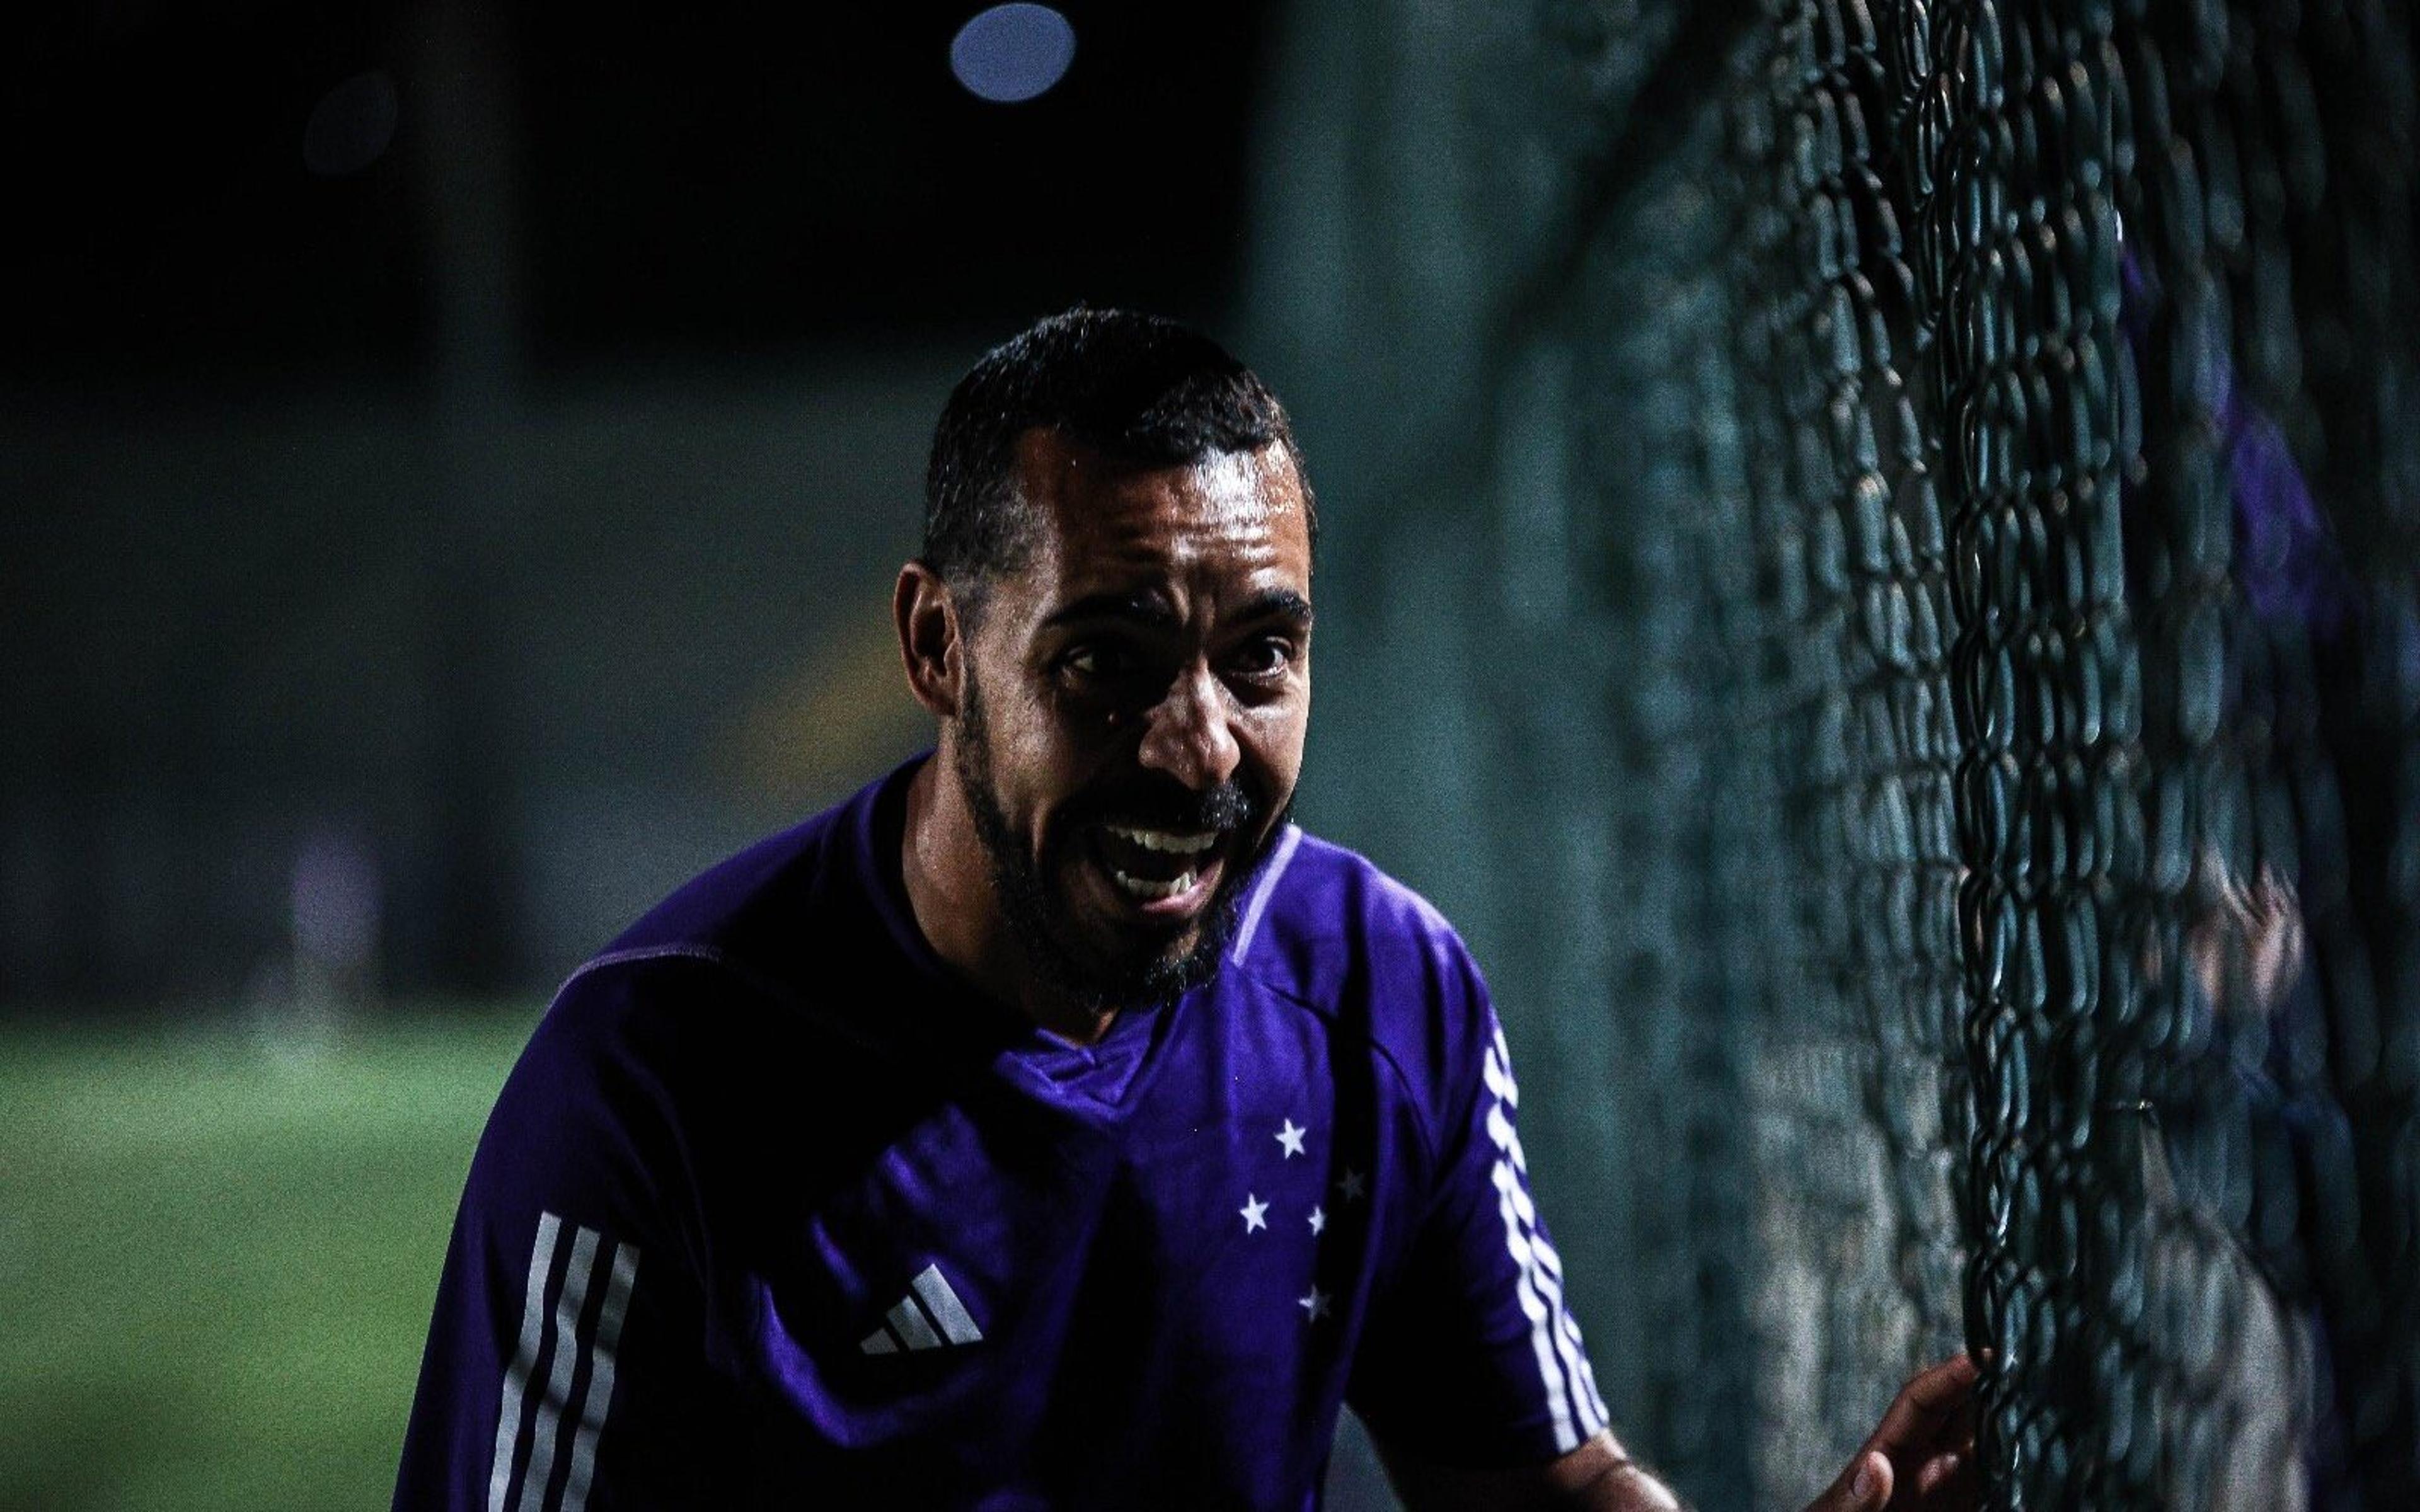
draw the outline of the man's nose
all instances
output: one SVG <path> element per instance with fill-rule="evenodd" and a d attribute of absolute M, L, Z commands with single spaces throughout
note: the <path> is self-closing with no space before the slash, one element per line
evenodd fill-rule
<path fill-rule="evenodd" d="M 1147 713 L 1140 757 L 1144 767 L 1165 772 L 1193 792 L 1206 792 L 1230 780 L 1240 764 L 1240 748 L 1228 721 L 1227 692 L 1205 664 L 1185 670 L 1171 684 L 1162 701 Z"/>

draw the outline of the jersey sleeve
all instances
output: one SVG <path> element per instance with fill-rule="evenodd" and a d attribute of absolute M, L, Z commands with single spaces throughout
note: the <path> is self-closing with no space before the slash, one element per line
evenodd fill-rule
<path fill-rule="evenodd" d="M 395 1506 L 457 1512 L 609 1512 L 617 1508 L 710 1505 L 712 1379 L 705 1362 L 701 1244 L 668 1070 L 679 1054 L 646 1009 L 647 974 L 602 971 L 574 980 L 556 1001 L 505 1083 L 475 1153 L 447 1252 L 398 1474 Z"/>
<path fill-rule="evenodd" d="M 1430 1462 L 1461 1468 L 1498 1468 L 1543 1463 L 1575 1448 L 1607 1425 L 1579 1330 L 1565 1304 L 1563 1268 L 1533 1199 L 1517 1125 L 1518 1093 L 1505 1040 L 1483 982 L 1458 941 L 1449 934 L 1433 946 L 1435 1055 L 1439 1136 L 1433 1190 L 1402 1272 L 1373 1307 L 1347 1392 L 1349 1403 L 1379 1440 Z"/>

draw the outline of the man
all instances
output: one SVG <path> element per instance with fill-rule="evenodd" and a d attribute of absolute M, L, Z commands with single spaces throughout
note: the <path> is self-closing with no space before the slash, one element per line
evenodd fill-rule
<path fill-rule="evenodd" d="M 893 609 L 909 689 L 939 721 L 939 749 L 678 890 L 566 985 L 506 1086 L 475 1159 L 444 1274 L 396 1495 L 398 1506 L 1284 1507 L 1313 1506 L 1342 1405 L 1364 1417 L 1415 1508 L 1674 1505 L 1612 1438 L 1525 1174 L 1506 1046 L 1478 972 L 1443 919 L 1365 861 L 1291 825 L 1310 702 L 1313 506 L 1284 412 L 1257 378 L 1209 341 L 1156 318 L 1081 309 L 1044 321 L 985 357 L 946 404 L 931 457 L 924 553 L 899 575 Z M 1960 1360 L 1916 1380 L 1823 1507 L 1967 1494 L 1962 1413 L 1972 1371 Z"/>

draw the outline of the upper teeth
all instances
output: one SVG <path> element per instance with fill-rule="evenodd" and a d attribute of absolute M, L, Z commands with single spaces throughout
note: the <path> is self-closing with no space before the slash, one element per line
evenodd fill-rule
<path fill-rule="evenodd" d="M 1152 851 L 1189 855 L 1204 851 L 1217 843 L 1217 832 L 1189 834 L 1162 830 L 1109 825 L 1109 832 L 1124 840 Z"/>

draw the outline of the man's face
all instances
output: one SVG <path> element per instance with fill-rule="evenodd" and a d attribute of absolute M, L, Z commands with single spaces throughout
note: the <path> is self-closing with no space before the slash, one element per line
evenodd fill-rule
<path fill-rule="evenodd" d="M 966 691 L 954 738 L 955 768 L 987 853 L 1006 919 L 1029 964 L 1047 985 L 1084 1006 L 1112 1008 L 1166 999 L 1214 975 L 1240 892 L 1289 812 L 1301 764 L 1310 698 L 1311 544 L 1300 482 L 1281 448 L 1216 455 L 1198 464 L 1153 469 L 1118 463 L 1048 430 L 1030 431 L 1018 445 L 1018 484 L 1038 518 L 1038 543 L 1023 569 L 990 585 L 966 646 Z"/>

